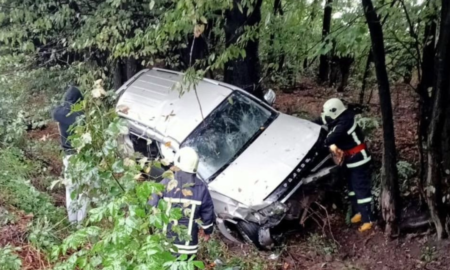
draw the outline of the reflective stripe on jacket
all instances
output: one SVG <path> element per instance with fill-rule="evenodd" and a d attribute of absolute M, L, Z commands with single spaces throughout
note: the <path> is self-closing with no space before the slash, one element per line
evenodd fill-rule
<path fill-rule="evenodd" d="M 213 231 L 213 227 L 215 219 L 214 207 L 207 185 L 193 174 L 179 171 L 175 175 L 176 186 L 171 185 L 171 190 L 167 189 L 168 185 L 173 180 L 165 179 L 160 183 L 165 184 L 166 188 L 161 197 L 155 194 L 149 202 L 152 206 L 157 206 L 159 200 L 162 199 L 169 202 L 169 207 L 178 207 L 182 209 L 183 216 L 177 224 L 186 226 L 187 232 L 191 237 L 191 241 L 181 241 L 176 233 L 171 231 L 172 223 L 167 226 L 167 237 L 175 239 L 174 244 L 178 249 L 178 254 L 195 254 L 198 249 L 198 238 L 199 226 L 203 229 L 205 234 L 211 234 Z"/>
<path fill-rule="evenodd" d="M 344 151 L 351 149 L 365 142 L 365 137 L 355 118 L 355 113 L 352 111 L 347 109 L 336 119 L 332 122 L 328 124 L 329 130 L 328 135 L 325 141 L 326 147 L 334 144 L 340 149 Z M 355 168 L 363 165 L 371 161 L 370 153 L 366 150 L 362 150 L 362 151 L 355 155 L 346 157 L 345 160 L 346 166 L 349 168 Z"/>

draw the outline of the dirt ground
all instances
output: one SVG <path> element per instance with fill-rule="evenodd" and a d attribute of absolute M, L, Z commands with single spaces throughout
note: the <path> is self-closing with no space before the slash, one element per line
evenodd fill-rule
<path fill-rule="evenodd" d="M 39 270 L 50 269 L 50 265 L 45 255 L 32 246 L 25 240 L 28 232 L 28 225 L 32 222 L 33 216 L 32 214 L 27 214 L 14 208 L 10 207 L 7 209 L 15 218 L 14 223 L 13 221 L 4 226 L 0 227 L 0 248 L 9 245 L 18 249 L 15 251 L 22 261 L 22 270 Z M 0 201 L 0 208 L 3 207 Z M 2 269 L 1 264 L 0 269 Z"/>
<path fill-rule="evenodd" d="M 335 240 L 330 240 L 330 235 L 326 236 L 331 246 L 333 242 L 335 249 L 332 254 L 323 254 L 322 250 L 324 247 L 313 242 L 314 238 L 308 237 L 308 234 L 297 233 L 290 238 L 283 260 L 283 269 L 325 269 L 348 270 L 352 269 L 371 270 L 388 270 L 392 269 L 399 270 L 422 269 L 447 269 L 450 262 L 450 255 L 448 251 L 450 247 L 450 242 L 446 241 L 435 243 L 433 235 L 425 236 L 408 236 L 395 239 L 386 238 L 380 228 L 377 228 L 368 234 L 362 234 L 357 231 L 357 226 L 347 226 L 343 221 L 338 219 L 331 224 L 333 229 L 333 236 Z M 290 267 L 285 267 L 287 263 Z"/>

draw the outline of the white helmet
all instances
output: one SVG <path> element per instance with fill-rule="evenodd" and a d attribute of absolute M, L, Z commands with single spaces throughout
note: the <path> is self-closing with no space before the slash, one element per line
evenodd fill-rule
<path fill-rule="evenodd" d="M 346 109 L 346 108 L 344 104 L 340 99 L 336 98 L 332 98 L 325 102 L 323 106 L 323 118 L 328 119 L 326 122 L 328 122 L 335 119 L 343 113 Z"/>
<path fill-rule="evenodd" d="M 193 148 L 189 147 L 185 147 L 180 149 L 177 153 L 175 157 L 174 165 L 180 169 L 182 171 L 190 173 L 196 173 L 199 161 L 199 157 L 197 153 Z"/>

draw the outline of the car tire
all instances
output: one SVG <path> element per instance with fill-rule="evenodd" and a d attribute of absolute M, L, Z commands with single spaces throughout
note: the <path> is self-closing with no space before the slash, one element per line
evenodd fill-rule
<path fill-rule="evenodd" d="M 256 224 L 251 222 L 239 221 L 237 225 L 237 228 L 240 234 L 244 239 L 247 243 L 255 245 L 258 249 L 263 250 L 267 250 L 267 248 L 261 245 L 259 241 L 259 232 L 260 226 Z"/>

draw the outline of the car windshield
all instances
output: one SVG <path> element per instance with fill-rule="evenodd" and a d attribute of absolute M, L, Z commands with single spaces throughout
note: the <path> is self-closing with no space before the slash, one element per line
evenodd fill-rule
<path fill-rule="evenodd" d="M 187 146 L 192 147 L 198 152 L 200 159 L 198 170 L 199 175 L 206 180 L 210 180 L 221 171 L 255 140 L 258 136 L 273 120 L 277 114 L 248 97 L 245 94 L 235 91 L 225 100 L 211 113 L 181 145 L 183 147 Z"/>

